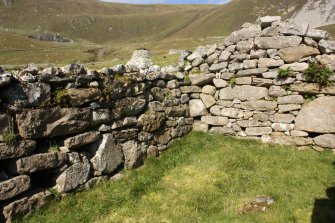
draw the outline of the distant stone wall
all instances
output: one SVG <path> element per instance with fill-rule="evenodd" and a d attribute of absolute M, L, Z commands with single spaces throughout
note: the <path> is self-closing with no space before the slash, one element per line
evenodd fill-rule
<path fill-rule="evenodd" d="M 335 41 L 328 41 L 328 33 L 322 31 L 309 28 L 308 24 L 298 25 L 281 22 L 279 17 L 267 17 L 259 18 L 256 24 L 244 24 L 241 30 L 234 32 L 225 39 L 224 43 L 203 47 L 199 47 L 193 52 L 183 51 L 180 64 L 189 75 L 191 86 L 181 86 L 181 92 L 190 94 L 190 115 L 196 120 L 192 129 L 207 132 L 214 132 L 239 136 L 260 138 L 264 142 L 298 146 L 302 149 L 311 148 L 318 150 L 325 148 L 335 149 L 335 76 L 333 72 L 329 79 L 328 84 L 322 85 L 310 82 L 306 71 L 312 63 L 317 63 L 331 71 L 335 71 Z M 288 77 L 279 77 L 279 69 L 288 73 Z"/>
<path fill-rule="evenodd" d="M 47 68 L 42 70 L 31 64 L 24 69 L 7 72 L 2 70 L 0 77 L 0 95 L 1 101 L 0 128 L 0 204 L 5 218 L 9 221 L 14 216 L 27 214 L 32 210 L 46 203 L 47 199 L 53 195 L 46 188 L 53 188 L 60 193 L 67 193 L 79 188 L 88 188 L 99 181 L 117 177 L 117 172 L 123 168 L 131 169 L 140 166 L 147 156 L 157 156 L 173 142 L 191 131 L 193 120 L 189 115 L 188 96 L 181 93 L 180 87 L 183 83 L 183 76 L 176 77 L 156 66 L 151 66 L 150 70 L 142 71 L 135 67 L 119 65 L 112 68 L 106 68 L 99 72 L 89 70 L 80 65 L 70 65 L 60 68 Z M 17 140 L 9 141 L 10 136 L 17 134 Z"/>
<path fill-rule="evenodd" d="M 0 202 L 4 218 L 9 222 L 12 217 L 24 215 L 45 204 L 55 190 L 62 194 L 89 187 L 100 181 L 120 178 L 118 172 L 123 168 L 135 168 L 141 165 L 147 156 L 158 156 L 173 142 L 179 139 L 192 130 L 220 133 L 243 137 L 260 139 L 264 142 L 295 145 L 302 149 L 312 148 L 318 150 L 326 148 L 335 149 L 335 98 L 334 73 L 326 86 L 310 82 L 305 72 L 311 64 L 316 62 L 331 70 L 335 70 L 335 41 L 327 41 L 328 35 L 325 31 L 309 29 L 308 25 L 298 26 L 281 22 L 279 17 L 265 17 L 259 19 L 256 25 L 247 23 L 239 30 L 227 37 L 223 43 L 197 48 L 194 52 L 182 51 L 178 67 L 174 66 L 159 67 L 152 64 L 150 51 L 143 49 L 135 51 L 130 61 L 125 65 L 119 65 L 97 71 L 86 69 L 81 65 L 74 64 L 61 67 L 40 69 L 31 63 L 25 69 L 6 71 L 0 67 Z M 279 69 L 289 72 L 287 77 L 279 77 Z"/>

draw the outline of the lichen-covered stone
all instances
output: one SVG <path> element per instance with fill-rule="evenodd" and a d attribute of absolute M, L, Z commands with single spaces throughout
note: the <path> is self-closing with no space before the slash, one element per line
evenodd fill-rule
<path fill-rule="evenodd" d="M 6 159 L 19 157 L 24 156 L 31 154 L 35 150 L 36 146 L 36 142 L 32 140 L 21 140 L 12 145 L 9 145 L 5 143 L 0 143 L 0 160 Z"/>
<path fill-rule="evenodd" d="M 29 176 L 24 175 L 20 175 L 20 176 L 15 177 L 5 181 L 0 182 L 0 201 L 8 200 L 9 199 L 28 190 L 31 186 L 31 181 Z"/>

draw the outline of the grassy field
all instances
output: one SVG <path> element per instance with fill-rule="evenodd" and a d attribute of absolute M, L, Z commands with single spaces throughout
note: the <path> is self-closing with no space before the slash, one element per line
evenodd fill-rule
<path fill-rule="evenodd" d="M 37 222 L 49 223 L 92 222 L 155 223 L 159 222 L 170 223 L 194 223 L 199 222 L 220 223 L 225 222 L 229 223 L 272 222 L 280 223 L 297 222 L 327 223 L 334 222 L 329 216 L 329 212 L 334 215 L 335 201 L 326 192 L 333 191 L 330 187 L 335 179 L 333 162 L 335 158 L 330 152 L 319 153 L 311 150 L 299 151 L 293 147 L 262 144 L 258 141 L 250 140 L 242 140 L 215 134 L 208 134 L 193 132 L 182 140 L 176 143 L 158 159 L 154 158 L 149 158 L 141 169 L 123 172 L 125 176 L 121 181 L 101 183 L 88 191 L 83 191 L 69 196 L 60 201 L 54 201 L 48 206 L 28 217 L 15 221 L 28 223 Z M 240 208 L 258 195 L 270 195 L 276 203 L 266 212 L 260 213 L 240 214 Z"/>

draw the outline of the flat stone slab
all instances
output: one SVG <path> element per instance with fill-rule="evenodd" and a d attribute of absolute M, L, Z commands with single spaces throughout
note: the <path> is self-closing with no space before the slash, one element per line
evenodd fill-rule
<path fill-rule="evenodd" d="M 255 45 L 260 49 L 280 49 L 285 48 L 298 46 L 302 41 L 302 38 L 297 36 L 278 36 L 276 37 L 256 37 L 255 40 Z"/>
<path fill-rule="evenodd" d="M 35 150 L 36 146 L 36 142 L 32 140 L 21 140 L 16 143 L 17 144 L 12 145 L 8 145 L 5 143 L 0 143 L 0 160 L 5 159 L 14 158 L 23 156 L 31 154 Z"/>
<path fill-rule="evenodd" d="M 31 184 L 30 177 L 25 175 L 20 175 L 22 176 L 18 176 L 5 181 L 0 182 L 0 201 L 3 201 L 11 198 L 26 191 L 30 188 Z"/>
<path fill-rule="evenodd" d="M 238 99 L 242 101 L 252 101 L 260 99 L 266 97 L 268 94 L 268 89 L 264 87 L 259 87 L 244 85 L 242 86 L 238 86 L 232 87 L 230 86 L 226 88 L 220 90 L 219 97 L 220 95 L 220 99 L 227 100 L 231 100 Z"/>
<path fill-rule="evenodd" d="M 309 132 L 322 133 L 335 133 L 335 96 L 329 96 L 327 97 L 321 97 L 303 106 L 296 118 L 295 121 L 296 126 L 295 129 Z"/>

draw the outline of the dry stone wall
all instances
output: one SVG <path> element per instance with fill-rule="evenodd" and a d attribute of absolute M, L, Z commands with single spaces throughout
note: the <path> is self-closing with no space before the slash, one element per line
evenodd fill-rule
<path fill-rule="evenodd" d="M 280 17 L 273 17 L 267 16 L 257 20 L 256 24 L 245 23 L 240 30 L 232 33 L 223 43 L 197 48 L 194 52 L 184 51 L 181 57 L 180 65 L 188 73 L 191 86 L 181 86 L 181 92 L 190 94 L 190 115 L 196 119 L 192 129 L 207 132 L 214 132 L 239 136 L 260 138 L 264 142 L 276 143 L 299 146 L 303 149 L 312 147 L 316 149 L 326 148 L 335 149 L 335 87 L 334 83 L 335 55 L 335 41 L 327 40 L 329 36 L 327 32 L 310 28 L 307 24 L 297 25 L 286 22 L 282 22 Z M 315 64 L 330 76 L 326 84 L 312 83 L 306 71 L 312 64 Z M 279 74 L 287 72 L 286 77 Z"/>
<path fill-rule="evenodd" d="M 114 179 L 119 170 L 139 167 L 147 156 L 157 156 L 173 142 L 192 130 L 193 119 L 189 114 L 187 94 L 182 94 L 180 88 L 183 84 L 183 75 L 171 75 L 168 71 L 155 66 L 142 70 L 130 65 L 126 66 L 120 65 L 97 72 L 86 69 L 82 66 L 74 64 L 59 68 L 38 69 L 35 65 L 31 64 L 22 70 L 6 71 L 2 70 L 0 76 L 0 111 L 0 201 L 3 217 L 9 222 L 12 217 L 26 214 L 45 203 L 52 195 L 48 189 L 53 188 L 59 193 L 68 193 L 77 189 L 88 188 L 100 180 Z M 134 53 L 148 53 L 144 50 Z"/>
<path fill-rule="evenodd" d="M 311 82 L 306 72 L 313 63 L 332 72 L 335 68 L 335 42 L 329 40 L 326 32 L 309 28 L 308 25 L 298 25 L 282 22 L 280 17 L 267 17 L 259 18 L 256 24 L 243 24 L 242 29 L 229 35 L 223 43 L 197 48 L 194 52 L 182 51 L 178 66 L 159 67 L 152 64 L 149 51 L 144 49 L 135 51 L 130 61 L 125 65 L 119 65 L 97 71 L 86 69 L 81 65 L 73 64 L 63 67 L 37 68 L 33 63 L 23 69 L 7 71 L 0 68 L 0 205 L 3 215 L 1 220 L 10 222 L 13 217 L 26 214 L 43 205 L 53 196 L 49 190 L 64 194 L 83 188 L 88 188 L 100 181 L 120 178 L 119 171 L 123 168 L 129 169 L 139 167 L 147 156 L 158 156 L 174 141 L 182 137 L 192 130 L 220 133 L 243 137 L 257 138 L 265 142 L 295 145 L 303 149 L 312 148 L 319 150 L 325 148 L 335 149 L 335 76 L 331 75 L 327 84 L 321 85 Z M 286 76 L 279 75 L 283 70 Z"/>

